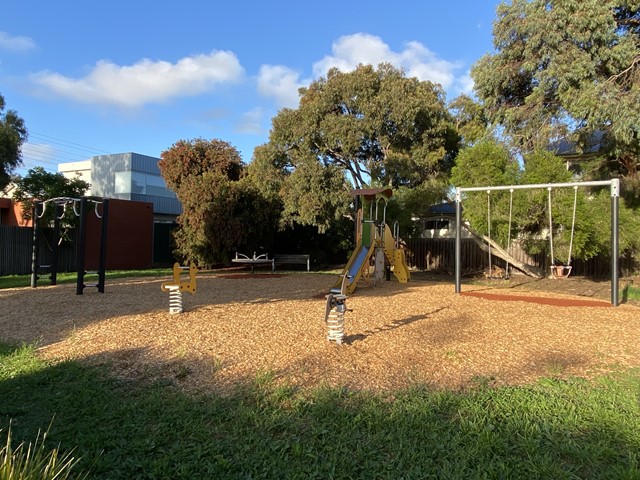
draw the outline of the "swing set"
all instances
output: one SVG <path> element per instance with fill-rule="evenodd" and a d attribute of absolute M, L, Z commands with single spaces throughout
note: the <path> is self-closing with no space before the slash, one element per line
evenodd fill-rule
<path fill-rule="evenodd" d="M 104 293 L 104 289 L 106 265 L 106 253 L 109 203 L 108 199 L 98 200 L 86 197 L 79 198 L 63 197 L 57 197 L 43 201 L 39 201 L 34 204 L 33 217 L 33 235 L 32 250 L 31 287 L 37 287 L 38 275 L 42 269 L 49 269 L 51 285 L 57 285 L 58 259 L 58 248 L 60 241 L 60 227 L 61 221 L 65 216 L 68 206 L 71 206 L 74 215 L 79 218 L 79 225 L 76 240 L 76 268 L 77 272 L 76 295 L 82 295 L 85 287 L 97 287 L 98 292 Z M 101 221 L 101 233 L 99 251 L 99 263 L 98 270 L 94 272 L 85 271 L 86 238 L 87 216 L 90 210 L 89 203 L 93 204 L 94 215 Z M 42 222 L 49 204 L 53 205 L 54 210 L 53 221 L 53 234 L 50 263 L 46 265 L 39 264 L 40 255 L 39 246 L 42 233 Z M 97 275 L 97 283 L 85 283 L 85 275 Z"/>
<path fill-rule="evenodd" d="M 571 272 L 571 265 L 576 216 L 577 196 L 578 187 L 610 186 L 611 208 L 611 304 L 616 307 L 619 303 L 619 294 L 618 290 L 619 270 L 618 266 L 619 248 L 619 178 L 603 181 L 596 181 L 500 186 L 456 188 L 456 232 L 455 255 L 455 293 L 461 293 L 461 265 L 462 193 L 487 191 L 487 215 L 489 247 L 489 271 L 492 272 L 491 233 L 491 191 L 510 190 L 509 215 L 509 230 L 507 251 L 510 247 L 513 195 L 514 190 L 527 189 L 547 189 L 548 212 L 549 222 L 549 238 L 551 261 L 551 275 L 555 278 L 566 278 Z M 574 187 L 574 196 L 571 231 L 567 263 L 560 265 L 554 264 L 555 259 L 554 254 L 552 204 L 551 189 L 565 188 Z M 509 265 L 507 261 L 506 276 L 509 271 Z"/>
<path fill-rule="evenodd" d="M 547 187 L 548 193 L 548 206 L 547 206 L 549 222 L 548 238 L 550 246 L 550 264 L 551 276 L 554 278 L 566 278 L 570 275 L 572 268 L 571 264 L 573 244 L 575 229 L 577 202 L 578 186 L 573 186 L 574 192 L 570 238 L 567 260 L 566 263 L 556 263 L 554 250 L 552 204 L 551 187 Z M 487 227 L 488 249 L 488 262 L 489 274 L 488 278 L 492 279 L 499 278 L 508 279 L 510 276 L 510 264 L 508 259 L 505 260 L 506 264 L 504 274 L 505 275 L 497 277 L 493 275 L 492 248 L 492 239 L 491 228 L 492 224 L 491 213 L 491 189 L 487 189 Z M 509 193 L 508 235 L 506 251 L 510 254 L 511 250 L 512 216 L 513 208 L 513 196 L 514 188 L 509 187 Z"/>

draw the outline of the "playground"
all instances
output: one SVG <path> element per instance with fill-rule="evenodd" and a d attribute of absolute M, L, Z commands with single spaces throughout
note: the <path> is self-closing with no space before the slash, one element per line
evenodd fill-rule
<path fill-rule="evenodd" d="M 442 281 L 412 273 L 411 282 L 385 281 L 375 286 L 360 286 L 348 299 L 343 344 L 326 341 L 325 298 L 339 275 L 315 273 L 274 274 L 266 273 L 199 273 L 197 294 L 184 296 L 184 313 L 170 315 L 168 294 L 159 288 L 168 278 L 113 280 L 105 294 L 91 291 L 77 297 L 69 285 L 0 290 L 0 341 L 37 343 L 41 356 L 54 361 L 67 358 L 109 365 L 115 376 L 128 382 L 170 382 L 187 391 L 213 391 L 223 394 L 264 374 L 273 375 L 277 381 L 305 389 L 326 386 L 389 392 L 419 382 L 438 388 L 460 389 L 479 381 L 497 385 L 530 383 L 541 377 L 593 376 L 621 368 L 640 366 L 639 306 L 624 302 L 616 308 L 608 303 L 608 282 L 584 282 L 578 279 L 555 280 L 555 291 L 539 291 L 525 284 L 497 292 L 481 284 L 464 284 L 462 295 L 455 293 L 452 280 Z M 508 294 L 509 298 L 485 298 L 466 294 Z M 561 300 L 579 300 L 587 305 L 563 307 Z M 572 294 L 560 292 L 572 288 Z"/>

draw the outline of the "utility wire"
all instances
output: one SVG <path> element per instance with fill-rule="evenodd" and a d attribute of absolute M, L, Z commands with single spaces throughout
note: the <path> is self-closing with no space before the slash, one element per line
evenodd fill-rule
<path fill-rule="evenodd" d="M 86 160 L 93 156 L 111 153 L 104 150 L 66 140 L 39 132 L 29 131 L 29 137 L 33 140 L 22 146 L 22 169 L 27 168 L 31 168 L 40 166 L 50 171 L 57 171 L 58 163 L 69 162 L 74 162 Z"/>

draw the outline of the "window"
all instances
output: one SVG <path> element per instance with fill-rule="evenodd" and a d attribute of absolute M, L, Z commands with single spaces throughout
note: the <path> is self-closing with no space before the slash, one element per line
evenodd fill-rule
<path fill-rule="evenodd" d="M 126 171 L 122 172 L 115 172 L 115 194 L 139 194 L 170 198 L 176 198 L 175 194 L 165 186 L 164 180 L 161 176 L 137 172 Z"/>

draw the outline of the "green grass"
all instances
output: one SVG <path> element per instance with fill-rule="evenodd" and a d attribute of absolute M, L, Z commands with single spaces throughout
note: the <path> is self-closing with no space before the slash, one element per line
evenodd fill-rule
<path fill-rule="evenodd" d="M 48 431 L 36 437 L 34 442 L 22 443 L 15 445 L 12 440 L 11 427 L 7 431 L 5 444 L 0 449 L 0 480 L 65 480 L 71 478 L 86 478 L 86 472 L 78 472 L 73 469 L 79 461 L 71 452 L 62 453 L 56 448 L 49 450 L 46 445 Z"/>
<path fill-rule="evenodd" d="M 161 269 L 133 270 L 115 270 L 106 272 L 106 283 L 110 280 L 121 278 L 144 277 L 169 277 L 173 274 L 171 268 L 163 268 Z M 30 286 L 30 275 L 11 275 L 7 276 L 0 276 L 0 289 L 26 287 Z M 74 271 L 69 273 L 57 273 L 57 284 L 64 284 L 75 283 L 77 279 L 77 275 Z M 38 286 L 50 285 L 50 279 L 49 274 L 39 274 Z M 275 273 L 285 273 L 306 274 L 306 271 L 296 270 L 279 270 Z M 334 275 L 339 275 L 341 271 L 333 270 L 328 270 L 324 271 L 315 271 L 310 273 L 320 273 Z M 205 272 L 215 273 L 215 269 Z"/>
<path fill-rule="evenodd" d="M 517 478 L 570 479 L 577 478 L 640 479 L 640 372 L 634 371 L 589 382 L 577 379 L 569 381 L 545 380 L 531 386 L 492 388 L 483 383 L 462 392 L 435 391 L 423 386 L 397 392 L 392 396 L 325 388 L 305 392 L 276 384 L 272 373 L 262 371 L 251 384 L 226 397 L 210 394 L 188 395 L 179 391 L 171 378 L 151 385 L 133 384 L 112 378 L 103 367 L 90 367 L 74 361 L 49 364 L 38 359 L 32 347 L 0 346 L 0 427 L 4 432 L 11 421 L 15 441 L 33 441 L 51 423 L 47 442 L 81 458 L 78 469 L 90 471 L 90 478 L 132 479 L 137 478 L 295 479 L 326 478 L 398 479 Z"/>
<path fill-rule="evenodd" d="M 640 302 L 640 287 L 634 286 L 630 284 L 624 287 L 623 294 L 623 300 L 626 301 Z"/>
<path fill-rule="evenodd" d="M 162 269 L 132 270 L 119 270 L 107 271 L 105 275 L 107 281 L 120 278 L 135 277 L 154 277 L 171 276 L 172 272 L 170 268 Z M 0 276 L 0 289 L 9 288 L 26 287 L 30 286 L 30 275 L 12 275 L 10 276 Z M 57 283 L 62 284 L 75 283 L 78 275 L 74 272 L 57 273 Z M 49 274 L 39 274 L 38 286 L 50 285 L 50 279 Z"/>

